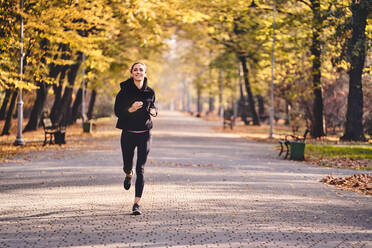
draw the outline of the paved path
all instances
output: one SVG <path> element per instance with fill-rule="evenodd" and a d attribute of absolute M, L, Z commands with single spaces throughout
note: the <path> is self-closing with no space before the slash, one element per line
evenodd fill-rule
<path fill-rule="evenodd" d="M 141 207 L 144 214 L 140 216 L 129 216 L 135 189 L 124 191 L 122 187 L 123 174 L 119 142 L 119 136 L 92 142 L 91 146 L 78 150 L 63 150 L 26 155 L 27 159 L 0 165 L 0 247 L 200 247 L 346 247 L 372 247 L 372 198 L 352 192 L 341 191 L 319 183 L 319 179 L 331 173 L 335 176 L 353 175 L 354 171 L 316 167 L 308 164 L 277 159 L 273 145 L 248 141 L 232 135 L 214 133 L 211 128 L 213 124 L 172 112 L 165 112 L 155 123 L 153 145 L 146 171 L 146 185 Z"/>

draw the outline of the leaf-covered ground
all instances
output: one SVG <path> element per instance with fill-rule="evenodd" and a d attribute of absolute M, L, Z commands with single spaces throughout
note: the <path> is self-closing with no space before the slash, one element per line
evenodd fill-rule
<path fill-rule="evenodd" d="M 336 168 L 342 168 L 360 170 L 372 170 L 372 160 L 368 159 L 354 159 L 345 157 L 343 158 L 334 158 L 316 157 L 310 156 L 306 158 L 306 161 L 317 165 Z"/>
<path fill-rule="evenodd" d="M 341 189 L 346 190 L 353 191 L 368 195 L 372 195 L 372 175 L 366 174 L 354 174 L 353 176 L 345 177 L 339 177 L 335 178 L 331 175 L 321 179 L 321 182 L 334 186 Z M 372 160 L 368 159 L 362 159 L 340 158 L 323 158 L 311 157 L 307 158 L 307 162 L 310 162 L 317 165 L 336 168 L 343 168 L 359 170 L 372 170 Z"/>
<path fill-rule="evenodd" d="M 54 150 L 56 151 L 61 150 L 75 150 L 82 149 L 89 146 L 95 146 L 99 145 L 101 139 L 113 137 L 120 137 L 120 130 L 112 128 L 115 126 L 115 120 L 110 118 L 102 118 L 94 121 L 93 128 L 93 132 L 89 133 L 83 133 L 81 122 L 67 127 L 66 132 L 66 145 L 60 145 L 48 144 L 43 147 L 44 133 L 42 127 L 35 131 L 23 133 L 23 138 L 26 142 L 26 146 L 14 146 L 13 143 L 16 138 L 16 125 L 13 125 L 10 136 L 0 136 L 0 163 L 4 163 L 14 161 L 14 156 L 23 152 L 21 159 L 26 160 L 28 159 L 26 158 L 35 152 Z"/>
<path fill-rule="evenodd" d="M 347 177 L 336 177 L 336 178 L 331 175 L 329 175 L 322 179 L 320 181 L 326 184 L 336 186 L 336 187 L 344 190 L 355 191 L 364 194 L 368 195 L 372 195 L 372 175 L 366 174 L 355 174 L 355 175 Z"/>
<path fill-rule="evenodd" d="M 315 165 L 336 168 L 353 169 L 359 171 L 368 171 L 372 170 L 372 159 L 365 159 L 366 156 L 361 156 L 365 158 L 355 158 L 354 154 L 349 157 L 345 156 L 333 157 L 329 157 L 321 155 L 316 156 L 305 154 L 305 161 Z M 352 176 L 341 178 L 335 178 L 331 175 L 328 176 L 322 179 L 321 182 L 346 190 L 353 191 L 368 195 L 372 195 L 372 176 L 368 174 L 356 174 Z M 222 132 L 236 133 L 248 139 L 265 142 L 277 143 L 281 136 L 279 135 L 274 135 L 274 139 L 268 139 L 268 126 L 249 126 L 239 125 L 232 130 L 228 128 L 216 127 L 215 130 Z M 320 144 L 337 144 L 338 140 L 334 137 L 330 137 L 332 138 L 327 140 L 326 139 L 322 140 Z M 284 130 L 285 126 L 284 129 L 279 131 L 279 133 L 285 132 L 290 133 L 290 130 Z M 316 140 L 309 142 L 319 143 L 320 141 Z M 362 145 L 367 145 L 371 143 L 367 142 L 362 144 Z M 278 134 L 278 127 L 276 130 Z M 361 144 L 355 144 L 360 146 Z"/>

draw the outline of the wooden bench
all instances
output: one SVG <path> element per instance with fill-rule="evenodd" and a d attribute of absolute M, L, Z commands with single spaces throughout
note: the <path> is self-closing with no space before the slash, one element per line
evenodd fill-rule
<path fill-rule="evenodd" d="M 235 124 L 235 120 L 234 116 L 231 116 L 228 120 L 227 118 L 225 119 L 224 117 L 223 126 L 224 130 L 226 127 L 230 127 L 230 129 L 233 129 L 233 127 Z"/>
<path fill-rule="evenodd" d="M 43 117 L 42 120 L 42 124 L 44 131 L 45 137 L 43 145 L 44 147 L 48 142 L 48 138 L 49 140 L 49 144 L 59 144 L 59 145 L 67 143 L 65 141 L 66 126 L 57 125 L 59 126 L 54 125 L 49 117 Z"/>
<path fill-rule="evenodd" d="M 300 160 L 304 160 L 304 156 L 303 152 L 301 151 L 300 153 L 302 152 L 302 154 L 299 155 L 295 154 L 297 155 L 291 153 L 291 149 L 293 152 L 294 146 L 298 146 L 301 147 L 297 144 L 302 144 L 304 150 L 305 140 L 306 142 L 306 136 L 308 135 L 309 131 L 310 130 L 306 129 L 303 136 L 298 136 L 294 135 L 286 134 L 284 139 L 280 139 L 279 142 L 281 149 L 280 147 L 279 157 L 283 154 L 284 150 L 284 148 L 286 149 L 284 159 L 288 159 L 288 155 L 290 155 L 289 159 Z"/>
<path fill-rule="evenodd" d="M 230 127 L 230 129 L 234 129 L 233 128 L 235 124 L 235 119 L 234 114 L 232 109 L 228 109 L 224 111 L 223 118 L 223 128 L 225 129 L 226 127 Z"/>

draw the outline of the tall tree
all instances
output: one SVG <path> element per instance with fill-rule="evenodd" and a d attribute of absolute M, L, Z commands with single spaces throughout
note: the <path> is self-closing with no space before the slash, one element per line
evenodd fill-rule
<path fill-rule="evenodd" d="M 312 56 L 312 64 L 313 86 L 314 101 L 313 104 L 313 118 L 311 130 L 311 136 L 315 138 L 319 137 L 324 136 L 323 123 L 323 101 L 322 97 L 321 74 L 321 42 L 320 37 L 322 26 L 323 17 L 321 14 L 320 4 L 320 0 L 311 0 L 311 9 L 313 13 L 312 22 L 312 44 L 310 49 Z"/>
<path fill-rule="evenodd" d="M 33 106 L 29 120 L 26 126 L 23 131 L 25 132 L 35 130 L 37 129 L 39 125 L 39 121 L 47 98 L 47 94 L 49 89 L 51 85 L 47 85 L 44 81 L 40 81 L 38 83 L 37 81 L 38 88 L 39 87 L 36 92 L 36 99 L 34 102 L 34 106 Z"/>
<path fill-rule="evenodd" d="M 88 109 L 87 114 L 88 120 L 90 120 L 94 117 L 93 112 L 94 112 L 94 108 L 96 100 L 96 97 L 97 93 L 95 89 L 94 88 L 91 92 L 91 93 Z"/>
<path fill-rule="evenodd" d="M 260 121 L 256 110 L 254 98 L 252 93 L 251 86 L 249 80 L 249 74 L 246 60 L 246 56 L 240 56 L 239 59 L 240 60 L 242 64 L 243 74 L 246 90 L 247 91 L 248 101 L 249 107 L 253 122 L 253 125 L 260 125 Z"/>
<path fill-rule="evenodd" d="M 14 90 L 12 93 L 11 101 L 7 112 L 6 119 L 1 135 L 7 135 L 11 134 L 9 132 L 11 126 L 12 118 L 15 106 L 16 101 L 18 94 L 18 90 Z"/>
<path fill-rule="evenodd" d="M 57 112 L 60 107 L 61 103 L 62 95 L 63 84 L 68 66 L 63 66 L 61 70 L 60 76 L 59 79 L 58 84 L 53 85 L 54 99 L 54 100 L 50 113 L 50 117 L 53 123 L 56 123 L 57 121 L 58 115 L 57 117 Z"/>
<path fill-rule="evenodd" d="M 75 97 L 74 101 L 72 105 L 71 113 L 71 117 L 70 124 L 75 123 L 80 116 L 81 116 L 82 112 L 81 113 L 82 99 L 82 88 L 80 87 L 75 95 Z"/>
<path fill-rule="evenodd" d="M 1 104 L 0 115 L 0 120 L 4 120 L 5 119 L 6 111 L 8 104 L 11 94 L 11 90 L 10 89 L 6 89 L 5 94 L 2 105 Z"/>
<path fill-rule="evenodd" d="M 24 127 L 24 132 L 36 130 L 39 126 L 39 122 L 41 118 L 42 112 L 47 99 L 48 92 L 51 86 L 52 85 L 47 83 L 42 79 L 40 80 L 35 80 L 38 87 L 36 91 L 36 96 L 29 120 L 25 128 Z M 52 63 L 50 66 L 49 77 L 53 79 L 55 79 L 58 77 L 60 66 L 57 66 Z M 42 42 L 43 43 L 41 47 L 44 51 L 44 55 L 41 59 L 41 63 L 46 64 L 46 58 L 48 55 L 47 50 L 48 50 L 47 46 L 49 42 L 45 39 L 43 39 Z M 56 54 L 54 59 L 56 59 Z"/>
<path fill-rule="evenodd" d="M 250 72 L 249 67 L 255 67 L 260 58 L 260 54 L 264 53 L 260 49 L 265 41 L 260 38 L 261 37 L 258 30 L 264 26 L 259 22 L 257 17 L 260 13 L 254 11 L 248 3 L 243 3 L 236 7 L 231 5 L 231 3 L 221 3 L 223 2 L 211 6 L 212 12 L 209 19 L 207 21 L 209 28 L 209 34 L 216 43 L 224 46 L 227 51 L 233 52 L 240 62 L 243 70 L 243 76 L 245 88 L 247 92 L 247 96 L 249 111 L 253 120 L 253 125 L 260 125 L 260 121 L 257 112 L 251 86 L 250 78 L 255 77 L 248 72 Z M 224 9 L 225 11 L 220 11 L 220 9 Z"/>
<path fill-rule="evenodd" d="M 73 64 L 69 67 L 68 74 L 67 73 L 68 84 L 65 88 L 63 96 L 61 102 L 61 107 L 59 111 L 58 110 L 57 118 L 56 118 L 58 123 L 73 124 L 71 104 L 72 102 L 73 89 L 77 75 L 78 70 L 81 64 L 82 57 L 82 53 L 80 51 L 77 55 L 77 62 Z"/>
<path fill-rule="evenodd" d="M 366 55 L 366 29 L 367 19 L 369 12 L 372 8 L 372 0 L 353 0 L 351 6 L 350 6 L 352 14 L 352 37 L 348 44 L 348 56 L 350 61 L 349 78 L 349 89 L 347 111 L 346 118 L 345 131 L 342 140 L 363 141 L 365 140 L 363 129 L 363 101 L 362 78 L 362 73 L 364 66 Z"/>

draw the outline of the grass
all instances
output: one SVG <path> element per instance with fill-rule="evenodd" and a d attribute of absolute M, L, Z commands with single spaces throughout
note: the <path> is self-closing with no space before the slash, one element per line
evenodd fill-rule
<path fill-rule="evenodd" d="M 370 136 L 368 142 L 344 142 L 339 140 L 343 133 L 339 132 L 335 134 L 330 134 L 319 139 L 313 139 L 308 136 L 306 140 L 305 157 L 305 161 L 321 166 L 340 168 L 345 168 L 359 170 L 372 170 L 372 139 Z M 277 144 L 279 139 L 284 139 L 286 134 L 292 134 L 291 128 L 280 123 L 273 128 L 274 134 L 274 139 L 269 139 L 269 126 L 264 124 L 260 126 L 247 126 L 242 123 L 238 123 L 232 131 L 230 128 L 223 129 L 222 125 L 214 128 L 217 131 L 238 134 L 243 137 L 251 140 L 255 140 L 261 142 L 267 142 Z M 213 119 L 209 117 L 203 117 L 203 119 L 210 121 L 221 121 L 217 118 Z M 295 133 L 297 135 L 302 136 L 304 132 L 304 128 Z"/>
<path fill-rule="evenodd" d="M 372 159 L 372 146 L 352 146 L 346 145 L 348 146 L 342 145 L 343 146 L 328 145 L 310 144 L 306 144 L 305 153 L 306 154 L 312 156 L 320 157 L 337 158 L 345 158 L 345 157 L 353 159 Z"/>

